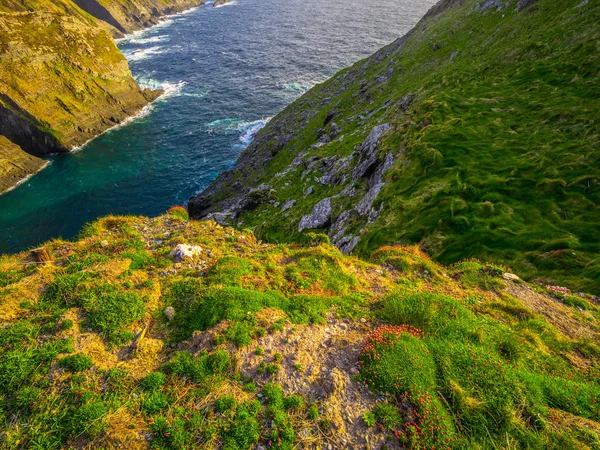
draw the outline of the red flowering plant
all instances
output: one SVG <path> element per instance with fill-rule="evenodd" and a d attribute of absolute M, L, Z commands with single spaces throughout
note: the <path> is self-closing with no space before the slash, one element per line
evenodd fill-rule
<path fill-rule="evenodd" d="M 360 377 L 372 391 L 386 393 L 393 397 L 403 415 L 403 422 L 391 430 L 400 441 L 409 448 L 428 449 L 439 448 L 451 448 L 455 445 L 456 439 L 454 428 L 447 412 L 436 395 L 436 365 L 424 340 L 422 331 L 409 325 L 392 326 L 386 325 L 376 329 L 366 337 L 359 359 Z"/>

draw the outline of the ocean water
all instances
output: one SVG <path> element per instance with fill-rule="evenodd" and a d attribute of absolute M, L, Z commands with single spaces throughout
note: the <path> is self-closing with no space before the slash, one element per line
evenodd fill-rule
<path fill-rule="evenodd" d="M 436 0 L 236 0 L 228 5 L 213 9 L 211 4 L 169 17 L 157 26 L 134 34 L 117 42 L 141 86 L 165 89 L 165 94 L 137 117 L 89 142 L 74 153 L 53 157 L 48 167 L 12 191 L 0 196 L 0 253 L 18 251 L 55 237 L 73 238 L 86 222 L 107 214 L 128 214 L 159 215 L 173 205 L 186 203 L 190 196 L 202 190 L 221 172 L 232 165 L 241 151 L 250 143 L 253 134 L 273 116 L 311 87 L 389 43 L 409 30 Z"/>

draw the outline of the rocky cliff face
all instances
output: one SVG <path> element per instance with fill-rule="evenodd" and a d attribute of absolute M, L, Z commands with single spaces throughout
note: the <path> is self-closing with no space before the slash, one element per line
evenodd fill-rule
<path fill-rule="evenodd" d="M 600 284 L 600 225 L 600 166 L 596 117 L 600 110 L 598 90 L 593 76 L 600 68 L 595 46 L 599 33 L 600 5 L 580 1 L 444 0 L 431 9 L 411 33 L 308 92 L 271 121 L 239 159 L 235 166 L 189 202 L 191 217 L 212 219 L 242 227 L 253 227 L 261 238 L 274 241 L 294 241 L 317 229 L 327 233 L 332 242 L 345 252 L 367 254 L 383 244 L 415 243 L 446 264 L 462 258 L 479 257 L 512 266 L 530 278 L 542 277 L 583 289 L 596 289 Z"/>
<path fill-rule="evenodd" d="M 174 0 L 167 4 L 158 1 L 98 2 L 94 0 L 31 0 L 9 0 L 0 6 L 0 133 L 32 156 L 69 151 L 137 112 L 159 95 L 160 91 L 141 90 L 131 75 L 126 59 L 120 53 L 112 37 L 157 23 L 160 16 L 202 4 L 203 0 Z M 15 178 L 0 176 L 4 185 L 14 183 Z M 18 173 L 10 170 L 6 164 L 0 169 L 4 173 Z M 25 170 L 20 173 L 24 176 L 32 172 Z"/>
<path fill-rule="evenodd" d="M 0 135 L 0 194 L 11 188 L 29 175 L 38 171 L 47 164 L 44 160 L 31 155 L 24 151 L 5 137 Z"/>

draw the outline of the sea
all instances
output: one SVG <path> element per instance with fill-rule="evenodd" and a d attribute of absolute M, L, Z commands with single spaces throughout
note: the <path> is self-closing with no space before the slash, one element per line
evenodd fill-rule
<path fill-rule="evenodd" d="M 14 189 L 0 196 L 0 253 L 14 252 L 33 247 L 52 238 L 73 239 L 85 223 L 108 214 L 160 215 L 173 205 L 185 205 L 190 196 L 203 190 L 222 172 L 234 164 L 238 156 L 250 143 L 255 133 L 280 111 L 304 93 L 342 69 L 364 58 L 408 32 L 436 0 L 234 0 L 214 9 L 212 3 L 164 18 L 158 25 L 118 40 L 117 44 L 127 59 L 134 77 L 141 86 L 164 90 L 164 95 L 133 118 L 94 139 L 72 153 L 50 157 L 47 167 Z"/>

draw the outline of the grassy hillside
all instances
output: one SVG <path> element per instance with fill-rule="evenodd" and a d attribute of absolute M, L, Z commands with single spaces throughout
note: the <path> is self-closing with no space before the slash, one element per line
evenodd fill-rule
<path fill-rule="evenodd" d="M 223 174 L 210 188 L 189 202 L 192 217 L 209 217 L 241 227 L 255 227 L 261 237 L 273 242 L 300 241 L 305 222 L 325 230 L 339 248 L 366 256 L 381 245 L 415 243 L 441 263 L 452 263 L 471 256 L 510 266 L 529 280 L 542 278 L 544 283 L 600 293 L 600 179 L 598 54 L 600 4 L 589 1 L 444 0 L 434 7 L 410 34 L 308 92 L 269 123 L 230 172 Z M 379 139 L 372 142 L 368 137 L 377 125 L 386 125 Z"/>
<path fill-rule="evenodd" d="M 528 285 L 502 268 L 472 260 L 445 267 L 433 262 L 416 247 L 382 247 L 367 261 L 344 255 L 316 234 L 306 246 L 258 243 L 252 234 L 208 222 L 186 222 L 186 211 L 177 207 L 161 218 L 107 217 L 85 227 L 78 242 L 51 241 L 41 250 L 0 257 L 0 447 L 8 449 L 108 448 L 205 449 L 298 448 L 467 448 L 600 449 L 599 357 L 600 307 L 592 298 Z M 181 244 L 190 255 L 182 259 L 172 253 Z"/>

